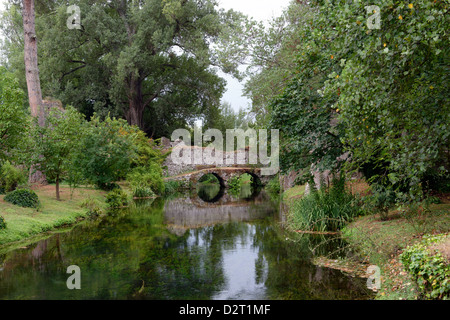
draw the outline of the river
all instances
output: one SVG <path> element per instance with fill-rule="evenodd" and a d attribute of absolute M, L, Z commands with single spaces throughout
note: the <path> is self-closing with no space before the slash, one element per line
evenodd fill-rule
<path fill-rule="evenodd" d="M 329 299 L 366 299 L 371 297 L 363 279 L 351 277 L 337 270 L 316 266 L 311 263 L 312 252 L 310 248 L 317 246 L 322 254 L 330 254 L 341 245 L 340 240 L 325 242 L 323 237 L 292 234 L 283 228 L 283 214 L 278 203 L 270 198 L 264 191 L 241 192 L 240 196 L 234 196 L 207 186 L 200 189 L 198 193 L 165 199 L 160 198 L 135 202 L 129 207 L 99 218 L 86 220 L 68 231 L 48 234 L 46 238 L 24 247 L 0 254 L 0 299 L 104 299 L 203 300 L 218 299 L 222 300 Z M 66 282 L 69 276 L 66 269 L 72 265 L 79 266 L 81 273 L 81 290 L 68 290 Z"/>

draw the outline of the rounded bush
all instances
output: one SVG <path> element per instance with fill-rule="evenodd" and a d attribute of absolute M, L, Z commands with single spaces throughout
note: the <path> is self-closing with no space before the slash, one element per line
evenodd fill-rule
<path fill-rule="evenodd" d="M 17 189 L 13 191 L 8 193 L 4 198 L 4 200 L 18 206 L 25 207 L 36 208 L 38 207 L 40 203 L 39 199 L 37 195 L 34 191 L 27 189 Z"/>
<path fill-rule="evenodd" d="M 133 197 L 137 198 L 141 198 L 154 197 L 155 195 L 155 194 L 150 187 L 143 185 L 139 185 L 141 186 L 136 186 L 133 190 Z"/>
<path fill-rule="evenodd" d="M 106 198 L 106 202 L 110 208 L 119 208 L 124 207 L 128 205 L 128 195 L 121 189 L 114 189 L 107 194 Z"/>
<path fill-rule="evenodd" d="M 22 170 L 12 165 L 10 162 L 6 161 L 0 169 L 0 194 L 3 193 L 10 192 L 16 189 L 17 187 L 26 182 L 25 176 Z"/>

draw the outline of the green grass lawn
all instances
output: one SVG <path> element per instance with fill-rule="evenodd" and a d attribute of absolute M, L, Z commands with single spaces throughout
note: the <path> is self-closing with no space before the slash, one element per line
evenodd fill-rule
<path fill-rule="evenodd" d="M 72 196 L 69 187 L 64 185 L 61 186 L 61 201 L 56 200 L 54 184 L 34 189 L 40 200 L 41 204 L 38 209 L 24 208 L 3 201 L 4 195 L 0 195 L 0 215 L 4 217 L 7 224 L 7 228 L 0 231 L 0 245 L 23 240 L 42 233 L 73 224 L 86 217 L 87 210 L 81 207 L 82 201 L 88 197 L 99 200 L 104 204 L 104 198 L 105 192 L 91 188 L 80 188 L 75 190 Z"/>

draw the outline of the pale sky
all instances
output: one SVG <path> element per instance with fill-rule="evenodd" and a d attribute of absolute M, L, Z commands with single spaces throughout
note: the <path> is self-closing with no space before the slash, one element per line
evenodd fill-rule
<path fill-rule="evenodd" d="M 219 7 L 226 9 L 232 9 L 243 13 L 252 17 L 257 20 L 264 21 L 268 20 L 274 17 L 280 16 L 283 10 L 287 7 L 291 0 L 218 0 L 219 4 Z M 227 80 L 227 90 L 222 99 L 222 101 L 226 101 L 230 103 L 233 109 L 237 110 L 241 107 L 245 108 L 250 105 L 250 100 L 249 100 L 242 96 L 242 92 L 243 84 L 230 76 L 221 73 L 220 75 Z M 0 10 L 3 10 L 6 0 L 0 0 Z"/>
<path fill-rule="evenodd" d="M 219 7 L 226 9 L 232 9 L 243 13 L 257 20 L 266 21 L 274 17 L 280 16 L 283 10 L 288 7 L 291 0 L 218 0 L 219 4 Z M 240 107 L 245 108 L 251 105 L 251 101 L 242 96 L 243 83 L 242 83 L 230 76 L 219 73 L 227 82 L 227 90 L 221 100 L 229 102 L 234 110 L 239 110 Z"/>

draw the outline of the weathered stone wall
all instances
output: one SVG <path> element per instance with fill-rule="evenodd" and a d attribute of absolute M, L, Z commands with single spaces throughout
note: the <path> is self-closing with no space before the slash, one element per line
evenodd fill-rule
<path fill-rule="evenodd" d="M 206 147 L 186 146 L 183 141 L 179 140 L 172 142 L 166 138 L 162 138 L 162 144 L 166 150 L 172 149 L 172 153 L 175 153 L 174 156 L 186 156 L 185 152 L 190 154 L 191 163 L 174 163 L 172 154 L 167 157 L 162 166 L 167 168 L 163 171 L 165 176 L 174 176 L 188 172 L 193 171 L 216 167 L 248 167 L 253 165 L 248 163 L 250 162 L 250 152 L 249 148 L 239 150 L 232 152 L 220 152 L 216 154 L 214 149 Z M 201 154 L 200 158 L 196 155 Z"/>
<path fill-rule="evenodd" d="M 261 168 L 247 168 L 235 167 L 237 168 L 229 167 L 225 167 L 221 168 L 214 168 L 204 169 L 166 178 L 167 179 L 173 181 L 177 181 L 184 182 L 186 187 L 194 187 L 203 176 L 207 174 L 212 174 L 216 175 L 220 182 L 223 187 L 228 187 L 228 181 L 234 178 L 246 173 L 258 178 L 263 186 L 268 183 L 268 181 L 274 176 L 267 176 L 261 174 Z"/>

